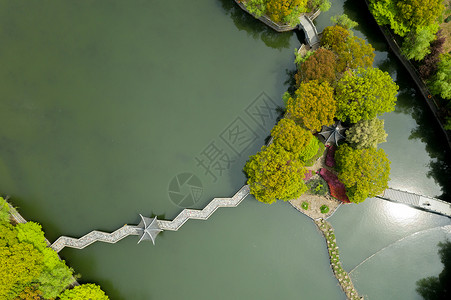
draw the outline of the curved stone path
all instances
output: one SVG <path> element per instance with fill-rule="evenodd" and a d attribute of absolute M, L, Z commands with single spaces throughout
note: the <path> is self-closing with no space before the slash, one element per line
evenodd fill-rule
<path fill-rule="evenodd" d="M 189 209 L 183 209 L 181 213 L 172 221 L 162 220 L 157 220 L 158 226 L 163 230 L 177 231 L 187 220 L 192 219 L 206 220 L 220 207 L 237 207 L 245 197 L 249 194 L 250 190 L 248 185 L 244 185 L 232 198 L 215 198 L 201 210 Z M 64 236 L 59 237 L 50 247 L 57 252 L 61 251 L 65 247 L 69 247 L 78 249 L 82 249 L 97 241 L 111 243 L 115 243 L 130 235 L 140 235 L 142 232 L 141 228 L 133 225 L 125 225 L 112 233 L 108 233 L 100 231 L 93 231 L 78 239 Z"/>

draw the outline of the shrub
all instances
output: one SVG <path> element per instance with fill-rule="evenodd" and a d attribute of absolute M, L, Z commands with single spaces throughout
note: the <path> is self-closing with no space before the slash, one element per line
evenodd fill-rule
<path fill-rule="evenodd" d="M 320 174 L 324 179 L 327 183 L 330 191 L 331 196 L 341 201 L 346 203 L 350 203 L 350 202 L 346 194 L 346 192 L 345 187 L 343 183 L 339 181 L 338 177 L 333 173 L 327 169 L 321 168 L 320 170 Z"/>
<path fill-rule="evenodd" d="M 322 213 L 324 214 L 329 212 L 329 207 L 326 205 L 322 205 L 320 208 L 321 213 Z"/>
<path fill-rule="evenodd" d="M 309 203 L 304 201 L 304 202 L 301 203 L 301 208 L 305 210 L 308 210 L 309 206 Z"/>
<path fill-rule="evenodd" d="M 320 177 L 317 179 L 313 179 L 307 182 L 306 184 L 312 194 L 318 195 L 322 195 L 322 196 L 326 195 L 329 191 L 327 186 L 327 182 L 322 178 Z"/>

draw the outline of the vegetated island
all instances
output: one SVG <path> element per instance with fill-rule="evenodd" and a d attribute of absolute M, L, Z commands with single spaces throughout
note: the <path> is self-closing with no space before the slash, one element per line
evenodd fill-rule
<path fill-rule="evenodd" d="M 350 29 L 358 24 L 344 15 L 331 18 L 335 25 L 325 28 L 321 36 L 321 48 L 303 53 L 295 52 L 297 69 L 294 80 L 296 85 L 284 94 L 285 110 L 284 116 L 271 131 L 271 143 L 262 147 L 258 153 L 250 157 L 244 168 L 251 194 L 260 202 L 271 204 L 278 200 L 289 201 L 296 209 L 312 218 L 326 239 L 332 270 L 348 299 L 361 299 L 339 259 L 338 248 L 332 226 L 325 220 L 343 203 L 361 203 L 367 198 L 380 194 L 388 187 L 390 163 L 383 149 L 378 149 L 377 144 L 387 141 L 383 122 L 378 116 L 394 110 L 397 92 L 399 88 L 388 73 L 373 67 L 374 48 L 364 40 L 354 35 Z"/>
<path fill-rule="evenodd" d="M 49 247 L 40 225 L 35 222 L 26 222 L 18 213 L 4 198 L 0 197 L 0 299 L 10 300 L 33 299 L 37 300 L 41 299 L 82 300 L 90 299 L 105 300 L 109 299 L 98 285 L 90 283 L 79 285 L 76 280 L 80 275 L 74 275 L 74 270 L 66 265 L 64 261 L 60 259 L 57 253 Z"/>

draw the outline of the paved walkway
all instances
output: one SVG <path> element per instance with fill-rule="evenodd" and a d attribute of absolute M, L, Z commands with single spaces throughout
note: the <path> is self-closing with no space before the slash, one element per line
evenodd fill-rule
<path fill-rule="evenodd" d="M 220 207 L 235 207 L 239 205 L 244 198 L 248 195 L 250 190 L 248 185 L 244 185 L 232 198 L 214 198 L 203 210 L 187 209 L 183 209 L 181 213 L 172 221 L 162 220 L 156 220 L 161 230 L 166 230 L 177 231 L 188 219 L 195 219 L 206 220 Z M 59 237 L 50 247 L 57 252 L 61 251 L 65 247 L 69 247 L 78 249 L 82 249 L 97 241 L 111 243 L 115 243 L 130 235 L 140 235 L 142 232 L 139 227 L 131 225 L 125 225 L 112 233 L 107 233 L 100 231 L 93 231 L 78 239 L 64 236 Z"/>
<path fill-rule="evenodd" d="M 379 198 L 392 201 L 406 204 L 413 207 L 432 212 L 450 217 L 451 217 L 451 203 L 446 202 L 441 200 L 405 191 L 389 188 L 384 191 L 384 193 L 380 196 L 376 196 Z"/>

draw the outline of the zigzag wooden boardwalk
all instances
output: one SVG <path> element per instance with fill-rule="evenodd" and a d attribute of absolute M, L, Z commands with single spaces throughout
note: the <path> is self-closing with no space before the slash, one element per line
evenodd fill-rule
<path fill-rule="evenodd" d="M 384 191 L 383 195 L 376 197 L 383 199 L 404 204 L 420 209 L 439 214 L 446 216 L 451 217 L 451 203 L 446 202 L 438 199 L 400 190 L 389 188 Z"/>
<path fill-rule="evenodd" d="M 206 220 L 220 207 L 237 207 L 245 197 L 249 194 L 250 190 L 248 185 L 244 185 L 232 198 L 215 198 L 201 210 L 189 209 L 183 209 L 181 213 L 172 221 L 162 220 L 157 220 L 157 223 L 162 230 L 166 230 L 177 231 L 187 220 L 192 219 Z M 63 236 L 59 237 L 50 247 L 57 252 L 61 251 L 65 247 L 69 247 L 78 249 L 82 249 L 90 245 L 95 242 L 100 241 L 110 243 L 115 243 L 130 235 L 138 235 L 142 234 L 142 229 L 136 226 L 130 225 L 125 225 L 112 233 L 107 233 L 100 231 L 93 231 L 79 238 L 75 238 Z"/>

